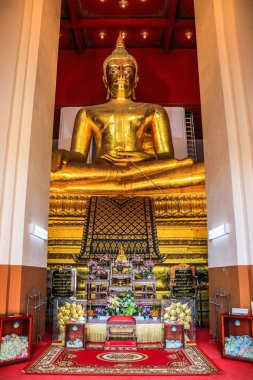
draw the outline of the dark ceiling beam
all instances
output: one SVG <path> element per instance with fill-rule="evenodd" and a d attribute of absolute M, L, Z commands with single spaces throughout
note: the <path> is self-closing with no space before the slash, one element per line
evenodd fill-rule
<path fill-rule="evenodd" d="M 171 44 L 172 33 L 173 29 L 175 26 L 175 21 L 177 9 L 179 1 L 180 0 L 171 0 L 169 4 L 169 9 L 167 21 L 167 28 L 165 29 L 164 38 L 163 48 L 165 52 L 168 52 L 170 48 Z"/>
<path fill-rule="evenodd" d="M 174 21 L 174 23 L 173 27 L 176 28 L 190 28 L 194 27 L 195 29 L 195 19 L 178 19 Z"/>
<path fill-rule="evenodd" d="M 71 24 L 71 28 L 73 28 L 74 35 L 76 43 L 77 49 L 80 53 L 81 52 L 84 50 L 84 42 L 82 37 L 81 32 L 77 26 L 77 17 L 76 4 L 76 0 L 68 0 L 68 4 L 70 16 Z"/>
<path fill-rule="evenodd" d="M 133 18 L 119 19 L 115 19 L 106 18 L 102 19 L 82 19 L 76 20 L 74 26 L 71 21 L 65 20 L 61 20 L 61 27 L 64 29 L 73 28 L 77 28 L 98 29 L 107 28 L 111 29 L 120 27 L 125 28 L 168 28 L 170 24 L 169 19 L 155 18 L 151 18 L 137 19 Z M 181 28 L 193 27 L 195 24 L 193 19 L 181 19 L 174 22 L 174 27 Z"/>

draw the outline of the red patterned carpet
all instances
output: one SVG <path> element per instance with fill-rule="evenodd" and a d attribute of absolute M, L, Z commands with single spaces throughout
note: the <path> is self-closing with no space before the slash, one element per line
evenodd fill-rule
<path fill-rule="evenodd" d="M 203 328 L 201 329 L 197 329 L 197 342 L 202 351 L 222 370 L 222 374 L 204 375 L 197 375 L 199 376 L 189 374 L 183 375 L 182 380 L 240 380 L 251 379 L 253 376 L 253 365 L 252 363 L 235 360 L 227 359 L 221 357 L 221 348 L 219 342 L 209 342 L 212 339 L 207 328 Z M 0 368 L 0 379 L 3 380 L 73 380 L 75 375 L 65 375 L 57 374 L 53 375 L 47 374 L 42 375 L 38 374 L 27 374 L 20 372 L 27 366 L 28 362 L 24 362 L 1 367 Z M 50 342 L 47 342 L 33 345 L 32 356 L 32 361 L 36 360 L 40 354 L 46 350 Z M 159 380 L 158 375 L 148 375 L 150 376 L 142 375 L 133 375 L 129 374 L 129 376 L 124 375 L 121 380 Z M 120 377 L 117 375 L 104 375 L 103 377 L 93 374 L 95 375 L 81 375 L 83 380 L 96 380 L 100 379 L 107 380 L 116 380 Z M 172 380 L 174 375 L 164 375 L 159 378 L 166 380 Z"/>
<path fill-rule="evenodd" d="M 99 349 L 88 349 L 84 350 L 76 349 L 64 348 L 57 346 L 50 346 L 42 355 L 25 369 L 25 373 L 40 374 L 68 374 L 101 375 L 183 375 L 188 374 L 195 375 L 220 373 L 220 370 L 195 346 L 190 346 L 184 349 L 165 350 L 161 349 L 140 349 L 133 351 L 107 351 Z"/>

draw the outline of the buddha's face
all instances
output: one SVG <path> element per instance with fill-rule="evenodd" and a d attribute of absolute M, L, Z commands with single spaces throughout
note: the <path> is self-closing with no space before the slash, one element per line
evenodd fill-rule
<path fill-rule="evenodd" d="M 109 89 L 112 98 L 127 98 L 131 96 L 133 90 L 137 83 L 136 78 L 136 69 L 134 64 L 132 60 L 128 59 L 120 59 L 114 58 L 109 61 L 106 68 L 106 83 Z"/>

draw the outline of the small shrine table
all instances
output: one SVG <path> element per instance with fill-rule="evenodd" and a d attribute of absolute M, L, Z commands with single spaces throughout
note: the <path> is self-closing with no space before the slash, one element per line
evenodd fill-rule
<path fill-rule="evenodd" d="M 134 294 L 135 298 L 137 298 L 141 296 L 143 298 L 151 298 L 156 299 L 156 279 L 154 274 L 150 274 L 149 277 L 137 279 L 135 278 L 133 281 Z M 138 291 L 138 287 L 139 285 L 139 289 Z"/>
<path fill-rule="evenodd" d="M 107 297 L 108 296 L 108 292 L 109 280 L 107 279 L 87 279 L 86 282 L 86 296 L 88 301 L 92 299 L 102 299 Z"/>

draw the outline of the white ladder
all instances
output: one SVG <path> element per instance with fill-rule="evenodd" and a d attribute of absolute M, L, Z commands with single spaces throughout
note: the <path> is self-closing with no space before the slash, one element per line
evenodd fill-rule
<path fill-rule="evenodd" d="M 186 131 L 187 145 L 188 157 L 192 158 L 194 162 L 197 162 L 196 141 L 195 139 L 194 124 L 193 117 L 193 113 L 189 112 L 185 112 L 185 121 Z"/>

